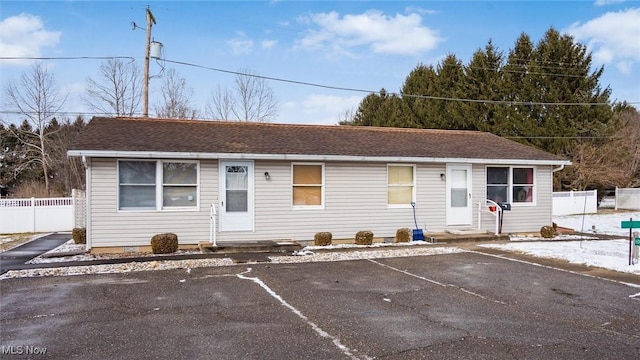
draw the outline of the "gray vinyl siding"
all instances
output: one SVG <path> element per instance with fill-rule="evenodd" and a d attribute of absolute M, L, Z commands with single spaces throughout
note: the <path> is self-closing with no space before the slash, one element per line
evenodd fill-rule
<path fill-rule="evenodd" d="M 91 164 L 91 238 L 93 247 L 132 246 L 141 246 L 150 245 L 150 240 L 153 235 L 166 232 L 177 233 L 180 244 L 196 244 L 200 241 L 205 241 L 209 239 L 209 208 L 210 202 L 202 201 L 217 195 L 217 171 L 212 170 L 218 165 L 216 161 L 200 161 L 200 200 L 199 209 L 193 210 L 167 211 L 119 211 L 117 203 L 118 186 L 117 175 L 117 160 L 93 158 Z"/>
<path fill-rule="evenodd" d="M 538 232 L 542 226 L 551 225 L 552 221 L 552 201 L 553 175 L 551 166 L 537 166 L 535 169 L 535 205 L 516 204 L 512 204 L 512 210 L 504 212 L 502 229 L 502 233 L 515 233 Z M 477 229 L 478 209 L 478 202 L 486 198 L 486 165 L 474 165 L 473 170 L 474 210 L 474 225 Z M 481 228 L 492 232 L 495 230 L 495 217 L 489 212 L 483 209 L 481 212 Z M 511 166 L 519 166 L 515 164 Z"/>
<path fill-rule="evenodd" d="M 412 207 L 393 208 L 387 207 L 387 163 L 367 162 L 324 162 L 324 209 L 292 209 L 291 161 L 254 161 L 255 204 L 254 231 L 217 232 L 218 241 L 244 241 L 289 239 L 301 241 L 312 240 L 315 232 L 330 231 L 335 239 L 352 239 L 358 230 L 372 230 L 375 237 L 394 237 L 398 228 L 415 228 Z M 91 162 L 91 182 L 90 186 L 91 206 L 91 238 L 93 247 L 128 246 L 149 246 L 151 237 L 155 234 L 166 232 L 177 233 L 180 244 L 196 244 L 201 241 L 208 241 L 210 224 L 209 216 L 211 203 L 219 206 L 218 160 L 199 160 L 199 209 L 192 211 L 118 211 L 117 206 L 117 159 L 94 158 Z M 416 203 L 418 226 L 429 232 L 441 232 L 446 230 L 446 181 L 440 177 L 446 172 L 446 164 L 416 164 Z M 532 232 L 551 223 L 551 203 L 552 177 L 551 166 L 536 167 L 536 206 L 514 206 L 512 211 L 504 214 L 503 232 Z M 472 165 L 472 200 L 473 228 L 478 228 L 478 203 L 486 199 L 486 165 Z M 492 215 L 485 212 L 481 215 L 483 229 L 493 231 Z M 265 179 L 264 172 L 269 172 L 270 180 Z"/>
<path fill-rule="evenodd" d="M 218 239 L 229 240 L 233 238 L 250 237 L 257 239 L 279 239 L 312 240 L 315 233 L 323 231 L 331 232 L 334 239 L 351 239 L 358 230 L 371 230 L 376 237 L 394 237 L 398 228 L 414 228 L 412 207 L 398 208 L 388 208 L 387 203 L 387 163 L 373 163 L 329 162 L 325 163 L 325 201 L 323 209 L 293 209 L 291 194 L 291 163 L 287 161 L 262 162 L 255 162 L 256 175 L 255 184 L 255 233 L 241 232 L 230 234 L 220 233 Z M 432 224 L 442 229 L 444 222 L 444 214 L 433 210 L 433 205 L 444 200 L 445 184 L 438 175 L 444 171 L 444 165 L 417 165 L 416 170 L 416 192 L 419 226 Z M 267 171 L 270 175 L 270 180 L 265 180 L 263 174 Z"/>

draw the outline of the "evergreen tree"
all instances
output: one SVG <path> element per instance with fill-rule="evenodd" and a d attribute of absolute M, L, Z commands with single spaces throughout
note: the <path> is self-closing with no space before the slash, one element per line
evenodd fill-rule
<path fill-rule="evenodd" d="M 493 101 L 488 103 L 476 102 L 462 102 L 458 105 L 462 108 L 464 123 L 462 127 L 471 130 L 492 131 L 501 117 L 500 109 L 504 106 L 493 102 L 503 100 L 503 84 L 501 68 L 503 61 L 503 54 L 494 47 L 490 40 L 484 49 L 479 49 L 474 53 L 471 61 L 465 68 L 464 86 L 465 94 L 465 98 L 469 99 L 486 100 Z"/>
<path fill-rule="evenodd" d="M 503 80 L 502 85 L 503 99 L 506 103 L 502 107 L 500 113 L 502 116 L 496 119 L 491 132 L 501 136 L 522 137 L 526 135 L 533 126 L 530 121 L 531 117 L 532 107 L 522 103 L 531 102 L 535 94 L 535 86 L 530 83 L 531 79 L 528 75 L 530 66 L 533 66 L 532 62 L 533 44 L 528 34 L 522 33 L 515 43 L 514 49 L 510 50 L 507 62 L 501 70 Z M 522 142 L 528 143 L 528 138 L 521 138 Z"/>
<path fill-rule="evenodd" d="M 435 110 L 430 109 L 433 105 L 432 101 L 420 96 L 435 96 L 435 91 L 437 74 L 433 66 L 426 66 L 420 63 L 407 77 L 401 89 L 402 97 L 402 103 L 404 106 L 403 112 L 407 127 L 414 127 L 423 128 L 427 127 L 428 120 Z"/>
<path fill-rule="evenodd" d="M 464 80 L 465 76 L 462 62 L 453 54 L 449 54 L 445 58 L 437 67 L 437 74 L 434 92 L 434 96 L 449 99 L 460 99 L 465 98 L 464 85 Z M 459 101 L 452 100 L 428 99 L 434 105 L 430 107 L 430 113 L 426 123 L 428 128 L 445 129 L 467 129 L 462 109 Z"/>
<path fill-rule="evenodd" d="M 352 122 L 348 125 L 371 126 L 385 126 L 385 112 L 384 105 L 387 98 L 387 92 L 383 87 L 379 93 L 371 93 L 364 98 L 357 109 Z"/>

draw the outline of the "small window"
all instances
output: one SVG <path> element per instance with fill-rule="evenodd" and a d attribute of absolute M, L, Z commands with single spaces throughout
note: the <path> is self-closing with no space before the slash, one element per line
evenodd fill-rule
<path fill-rule="evenodd" d="M 535 177 L 533 168 L 515 167 L 487 167 L 487 198 L 498 203 L 533 203 L 534 199 Z"/>
<path fill-rule="evenodd" d="M 318 207 L 323 205 L 323 174 L 324 166 L 321 164 L 292 164 L 292 204 L 295 206 L 314 206 Z"/>
<path fill-rule="evenodd" d="M 415 167 L 412 165 L 388 165 L 388 205 L 409 205 L 415 201 L 415 175 L 414 177 Z"/>
<path fill-rule="evenodd" d="M 154 210 L 189 207 L 196 208 L 198 201 L 198 162 L 170 162 L 148 161 L 118 161 L 118 209 L 123 210 Z M 157 199 L 161 196 L 161 200 Z"/>
<path fill-rule="evenodd" d="M 119 161 L 119 209 L 156 209 L 156 161 Z"/>
<path fill-rule="evenodd" d="M 197 163 L 191 163 L 165 162 L 163 165 L 163 207 L 182 207 L 195 206 L 197 203 Z"/>
<path fill-rule="evenodd" d="M 529 203 L 533 202 L 533 189 L 534 181 L 533 168 L 513 168 L 513 203 Z"/>

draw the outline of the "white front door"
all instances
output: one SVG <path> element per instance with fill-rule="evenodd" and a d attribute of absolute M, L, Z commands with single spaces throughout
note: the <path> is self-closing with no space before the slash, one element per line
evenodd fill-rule
<path fill-rule="evenodd" d="M 254 231 L 254 177 L 253 162 L 249 161 L 220 161 L 219 170 L 220 177 L 219 181 L 220 185 L 219 197 L 220 201 L 219 208 L 219 219 L 220 231 Z"/>
<path fill-rule="evenodd" d="M 472 221 L 472 205 L 471 201 L 472 197 L 471 189 L 472 179 L 472 169 L 471 165 L 463 164 L 457 165 L 447 164 L 446 174 L 447 184 L 446 215 L 447 225 L 471 225 Z"/>

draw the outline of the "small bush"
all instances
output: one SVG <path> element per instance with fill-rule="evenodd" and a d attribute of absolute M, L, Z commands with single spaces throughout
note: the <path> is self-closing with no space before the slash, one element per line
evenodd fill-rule
<path fill-rule="evenodd" d="M 369 231 L 360 231 L 356 233 L 355 238 L 355 243 L 358 245 L 371 245 L 373 241 L 373 232 Z"/>
<path fill-rule="evenodd" d="M 151 239 L 151 246 L 153 254 L 166 254 L 176 252 L 178 248 L 178 238 L 176 234 L 172 233 L 165 233 L 154 235 Z"/>
<path fill-rule="evenodd" d="M 315 234 L 314 239 L 314 245 L 319 246 L 324 246 L 331 245 L 332 239 L 332 233 L 330 232 L 319 232 Z"/>
<path fill-rule="evenodd" d="M 86 229 L 84 228 L 74 228 L 72 231 L 72 238 L 74 242 L 74 244 L 86 244 Z"/>
<path fill-rule="evenodd" d="M 540 229 L 540 233 L 542 237 L 547 238 L 553 238 L 556 236 L 556 232 L 554 228 L 551 226 L 544 226 Z"/>
<path fill-rule="evenodd" d="M 401 228 L 397 230 L 394 243 L 410 242 L 412 235 L 412 230 L 408 228 Z"/>

